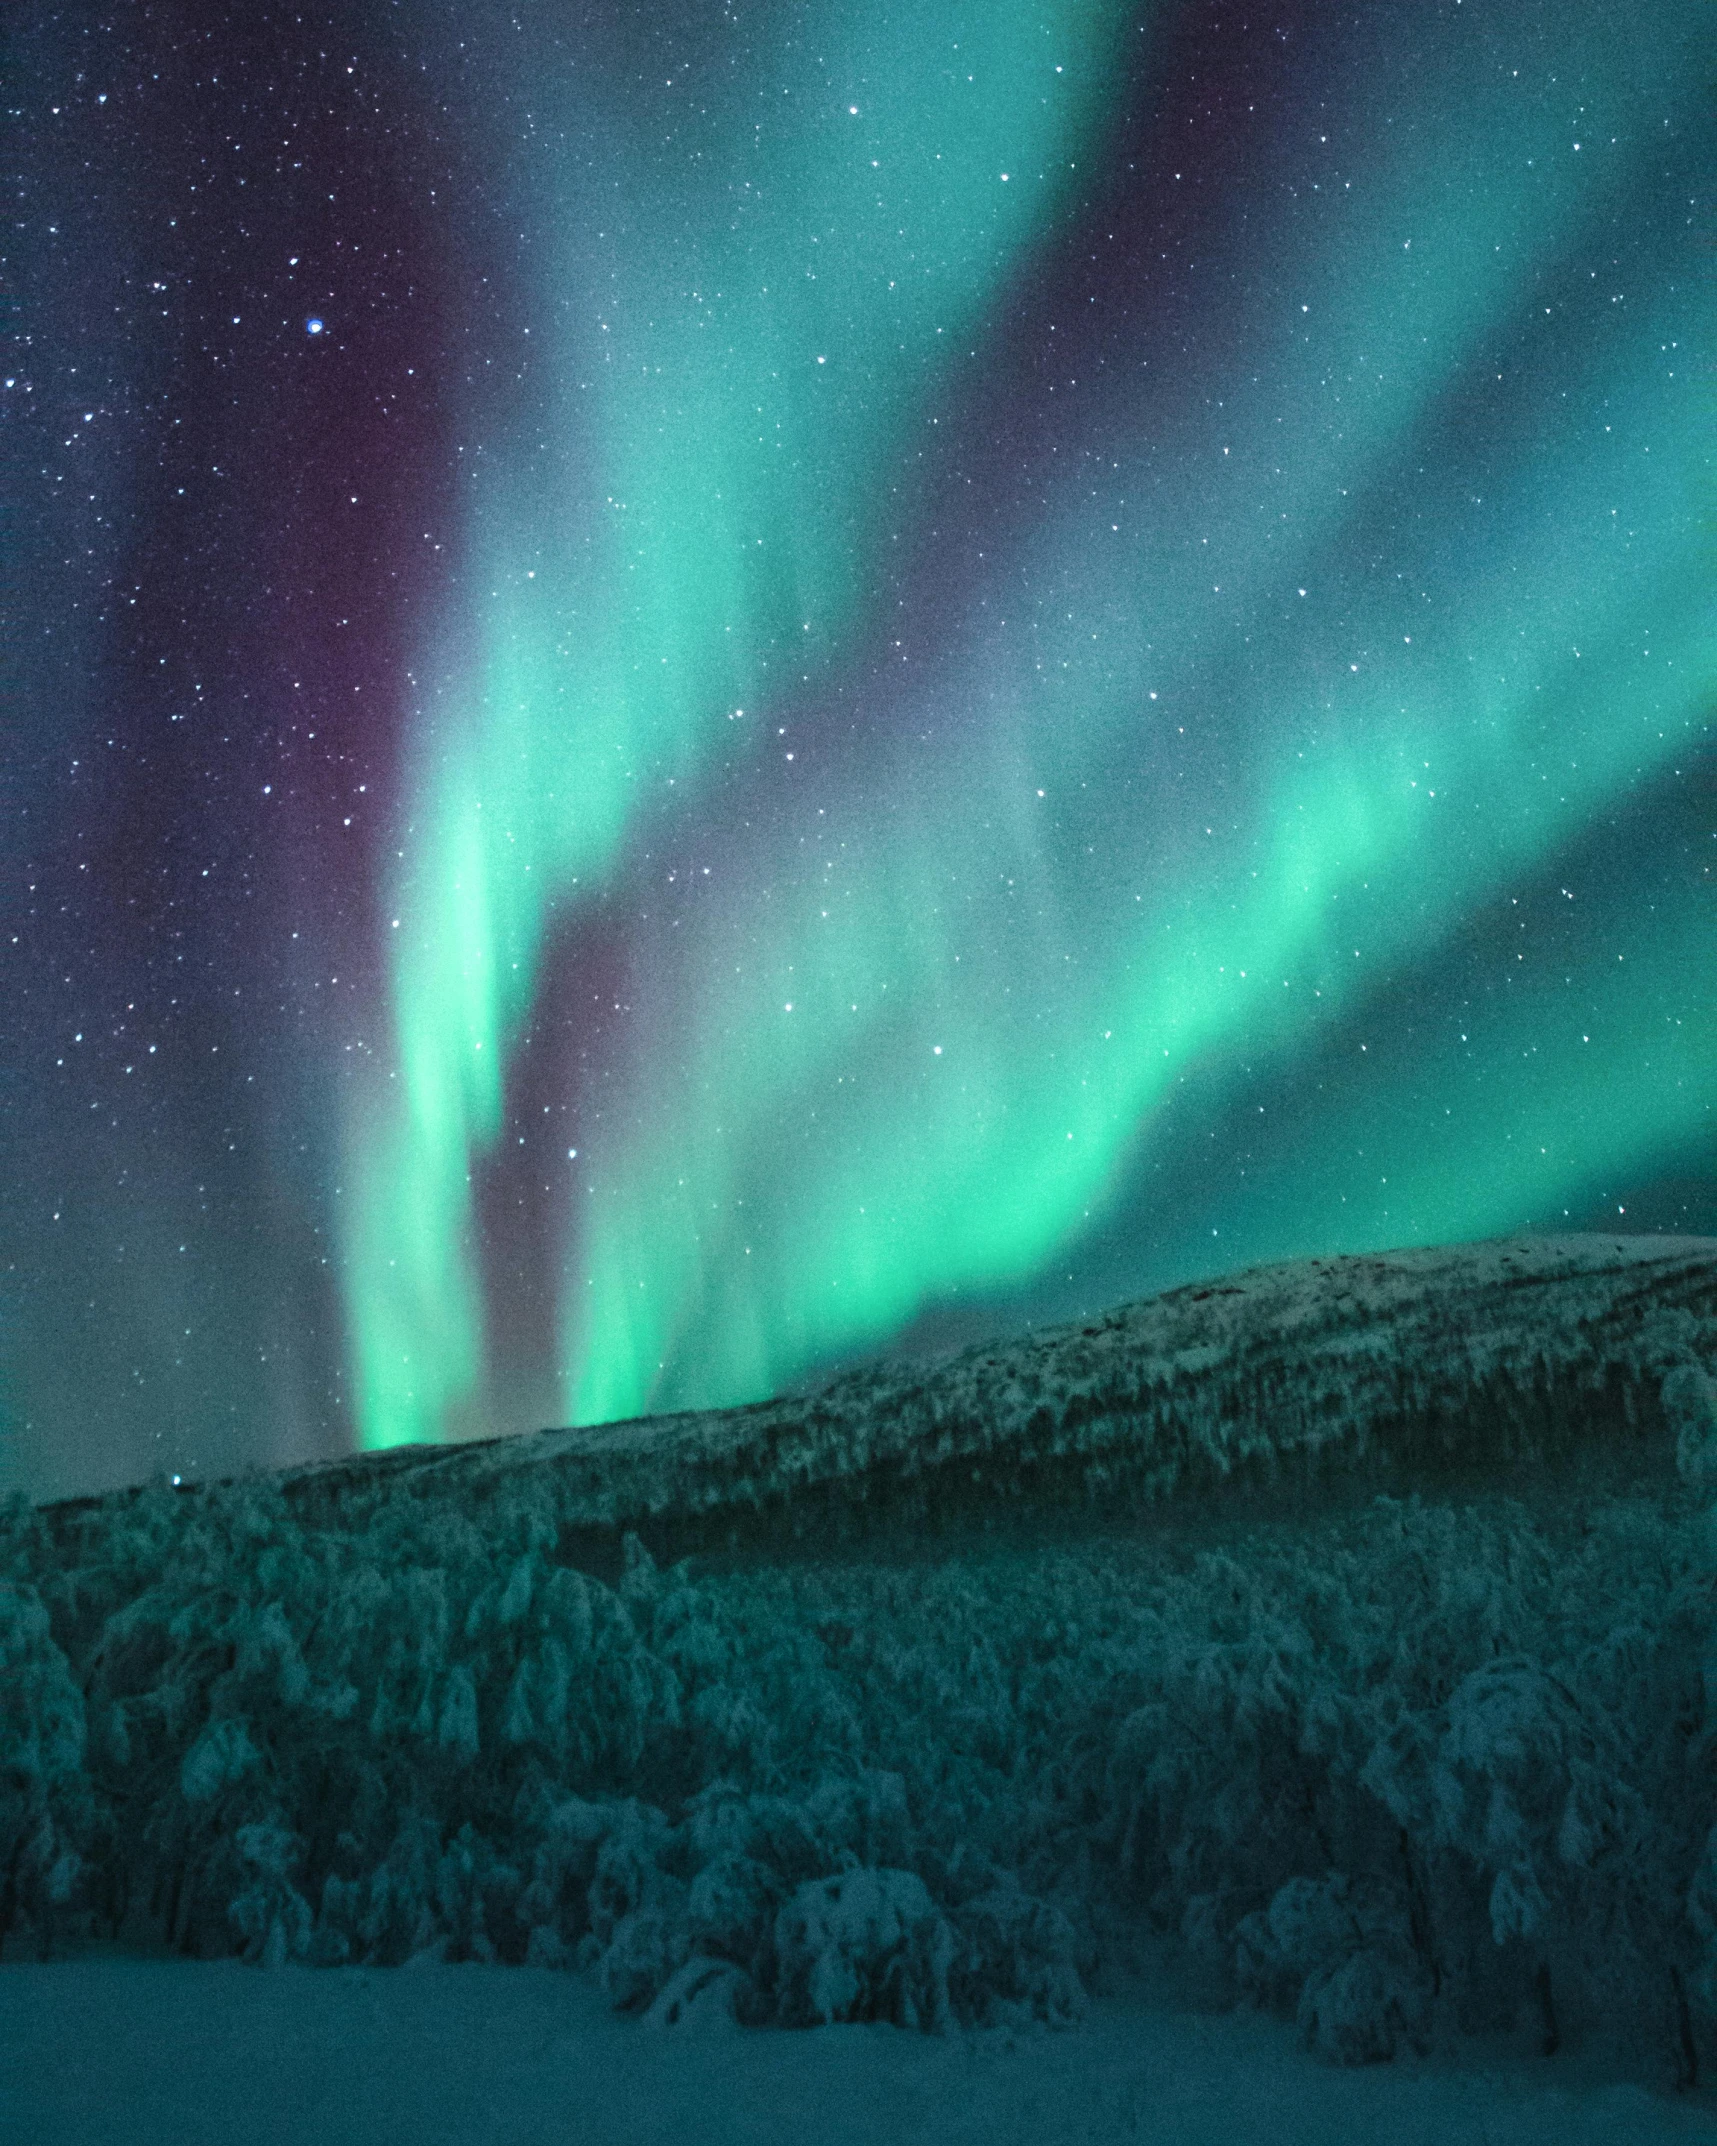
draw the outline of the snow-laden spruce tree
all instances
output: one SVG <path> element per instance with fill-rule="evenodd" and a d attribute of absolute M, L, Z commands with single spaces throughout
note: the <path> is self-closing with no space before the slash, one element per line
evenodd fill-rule
<path fill-rule="evenodd" d="M 1701 1493 L 1717 1492 L 1717 1383 L 1701 1362 L 1690 1357 L 1669 1371 L 1660 1390 L 1664 1415 L 1675 1438 L 1676 1466 L 1682 1479 Z M 1686 1900 L 1687 1917 L 1698 1946 L 1693 1978 L 1693 1998 L 1708 2017 L 1717 2018 L 1717 1808 L 1712 1810 Z M 1711 1588 L 1717 1592 L 1717 1502 L 1706 1509 L 1702 1547 Z M 1717 1650 L 1711 1651 L 1700 1666 L 1707 1713 L 1717 1713 Z M 1706 1768 L 1712 1764 L 1712 1732 L 1703 1739 Z"/>

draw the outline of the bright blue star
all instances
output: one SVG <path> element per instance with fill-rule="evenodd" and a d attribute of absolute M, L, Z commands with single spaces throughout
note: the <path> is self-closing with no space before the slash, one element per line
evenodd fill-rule
<path fill-rule="evenodd" d="M 320 335 L 324 329 L 324 322 L 319 316 L 310 316 L 306 322 L 306 330 L 309 335 L 314 336 Z"/>

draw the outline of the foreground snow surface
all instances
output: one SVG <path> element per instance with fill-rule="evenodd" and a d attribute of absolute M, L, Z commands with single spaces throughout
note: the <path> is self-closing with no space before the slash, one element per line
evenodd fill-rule
<path fill-rule="evenodd" d="M 1288 2024 L 1260 2015 L 1187 2013 L 1141 1987 L 1097 2000 L 1080 2028 L 1055 2034 L 926 2036 L 880 2025 L 797 2031 L 705 2026 L 659 2028 L 616 2015 L 588 1979 L 544 1970 L 473 1966 L 264 1972 L 236 1964 L 110 1956 L 0 1967 L 0 2139 L 42 2146 L 297 2146 L 562 2146 L 841 2146 L 914 2140 L 1057 2146 L 1055 2142 L 1149 2140 L 1160 2146 L 1345 2146 L 1354 2140 L 1406 2146 L 1610 2146 L 1717 2136 L 1717 2094 L 1664 2098 L 1573 2063 L 1500 2053 L 1337 2071 L 1304 2054 Z"/>

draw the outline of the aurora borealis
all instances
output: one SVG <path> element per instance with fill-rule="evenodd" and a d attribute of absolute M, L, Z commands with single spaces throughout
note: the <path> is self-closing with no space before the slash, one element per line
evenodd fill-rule
<path fill-rule="evenodd" d="M 870 1353 L 1010 1330 L 1254 1261 L 1556 1227 L 1714 1231 L 1717 602 L 1714 19 L 1708 1 L 1454 0 L 1360 12 L 1047 4 L 455 9 L 405 4 L 304 15 L 182 6 L 12 32 L 25 150 L 7 410 L 13 648 L 0 792 L 7 829 L 0 1480 L 47 1490 L 761 1397 Z"/>

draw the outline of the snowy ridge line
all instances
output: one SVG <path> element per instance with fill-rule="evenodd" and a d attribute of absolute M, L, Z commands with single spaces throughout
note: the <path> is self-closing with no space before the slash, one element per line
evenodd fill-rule
<path fill-rule="evenodd" d="M 290 1503 L 333 1519 L 400 1492 L 472 1505 L 524 1470 L 549 1474 L 563 1527 L 611 1542 L 634 1530 L 656 1556 L 861 1534 L 881 1525 L 984 1527 L 1008 1510 L 1139 1509 L 1237 1484 L 1318 1483 L 1329 1476 L 1635 1456 L 1668 1467 L 1658 1389 L 1677 1365 L 1717 1366 L 1717 1240 L 1589 1236 L 1533 1238 L 1271 1265 L 1191 1286 L 1010 1343 L 975 1346 L 938 1365 L 866 1368 L 806 1397 L 325 1463 L 281 1478 Z"/>

